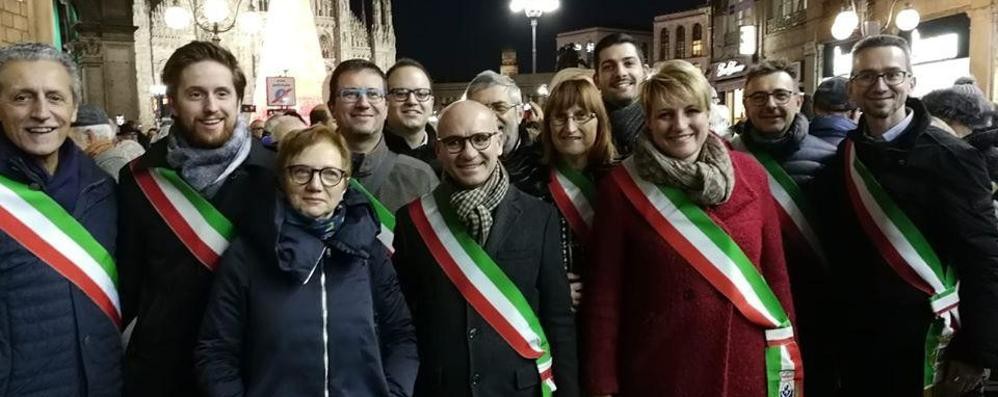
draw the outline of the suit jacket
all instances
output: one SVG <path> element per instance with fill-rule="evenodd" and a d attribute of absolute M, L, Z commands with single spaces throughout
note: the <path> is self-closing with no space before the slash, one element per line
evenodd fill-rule
<path fill-rule="evenodd" d="M 469 396 L 534 397 L 540 395 L 540 383 L 535 361 L 519 356 L 486 321 L 469 305 L 432 256 L 414 226 L 407 205 L 397 215 L 394 262 L 416 326 L 420 367 L 414 396 Z M 495 211 L 495 220 L 484 249 L 520 290 L 538 317 L 549 341 L 553 358 L 553 375 L 558 388 L 555 396 L 579 396 L 575 331 L 567 279 L 562 263 L 557 213 L 553 207 L 510 186 L 508 192 Z"/>

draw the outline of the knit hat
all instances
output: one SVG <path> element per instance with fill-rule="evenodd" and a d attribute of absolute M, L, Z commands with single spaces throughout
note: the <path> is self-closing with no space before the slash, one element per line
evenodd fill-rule
<path fill-rule="evenodd" d="M 94 105 L 86 104 L 81 104 L 78 109 L 76 121 L 71 124 L 72 127 L 80 127 L 106 124 L 110 124 L 108 116 L 101 108 Z"/>
<path fill-rule="evenodd" d="M 815 91 L 813 98 L 815 108 L 833 111 L 848 111 L 858 108 L 849 101 L 846 85 L 848 81 L 842 77 L 833 77 L 822 82 Z"/>
<path fill-rule="evenodd" d="M 925 95 L 922 99 L 930 114 L 940 118 L 959 122 L 972 129 L 976 129 L 988 127 L 994 110 L 993 105 L 987 99 L 984 94 L 975 84 L 959 84 L 948 88 L 935 90 Z"/>

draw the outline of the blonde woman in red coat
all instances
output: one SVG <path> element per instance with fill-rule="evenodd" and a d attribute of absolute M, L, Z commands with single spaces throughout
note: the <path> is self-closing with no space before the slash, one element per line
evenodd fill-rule
<path fill-rule="evenodd" d="M 586 386 L 592 395 L 683 397 L 765 397 L 769 391 L 800 393 L 799 355 L 789 314 L 792 308 L 775 203 L 771 200 L 765 170 L 747 155 L 730 151 L 724 142 L 709 130 L 710 88 L 700 69 L 684 61 L 669 61 L 640 88 L 648 129 L 638 140 L 633 157 L 614 169 L 600 185 L 592 245 L 591 270 L 582 306 Z M 699 211 L 703 232 L 729 237 L 727 253 L 733 262 L 743 263 L 736 276 L 723 276 L 695 256 L 699 252 L 721 264 L 713 247 L 702 247 L 692 236 L 688 226 L 676 222 L 655 198 L 668 199 L 678 208 Z M 768 367 L 765 355 L 768 346 L 778 350 L 787 361 L 776 369 Z M 748 293 L 739 277 L 760 281 Z M 730 288 L 723 287 L 740 286 L 741 295 Z M 758 310 L 760 300 L 769 304 Z"/>

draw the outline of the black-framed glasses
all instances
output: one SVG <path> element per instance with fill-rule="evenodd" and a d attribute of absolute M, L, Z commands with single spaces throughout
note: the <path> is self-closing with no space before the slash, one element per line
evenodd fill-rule
<path fill-rule="evenodd" d="M 326 187 L 333 187 L 341 183 L 345 176 L 345 171 L 335 167 L 327 167 L 319 169 L 304 165 L 291 165 L 286 168 L 290 181 L 300 185 L 306 185 L 311 183 L 317 174 L 322 185 Z"/>
<path fill-rule="evenodd" d="M 555 115 L 551 117 L 551 122 L 552 126 L 557 127 L 562 127 L 568 124 L 568 121 L 571 120 L 575 121 L 576 125 L 582 125 L 587 123 L 595 118 L 596 114 L 592 112 L 588 113 L 578 113 L 571 115 L 562 114 L 560 115 Z"/>
<path fill-rule="evenodd" d="M 770 96 L 772 97 L 775 104 L 778 105 L 786 105 L 794 97 L 800 94 L 787 90 L 778 89 L 771 92 L 756 92 L 750 95 L 746 96 L 747 99 L 750 104 L 756 106 L 764 106 L 768 104 Z"/>
<path fill-rule="evenodd" d="M 418 102 L 425 102 L 432 98 L 433 93 L 431 89 L 425 88 L 410 89 L 406 88 L 393 88 L 388 91 L 389 98 L 397 102 L 403 102 L 407 100 L 412 93 Z"/>
<path fill-rule="evenodd" d="M 338 97 L 347 103 L 353 103 L 359 101 L 362 96 L 367 98 L 368 102 L 376 103 L 384 101 L 385 97 L 384 90 L 379 88 L 344 88 L 339 90 Z"/>
<path fill-rule="evenodd" d="M 887 85 L 892 86 L 898 85 L 904 82 L 907 77 L 911 75 L 910 72 L 903 70 L 891 70 L 885 72 L 879 73 L 872 71 L 864 71 L 856 74 L 850 77 L 850 81 L 863 86 L 869 86 L 874 84 L 882 77 Z"/>
<path fill-rule="evenodd" d="M 495 113 L 500 116 L 504 115 L 512 109 L 522 106 L 522 104 L 509 104 L 505 102 L 499 101 L 501 102 L 494 102 L 485 105 L 489 108 Z"/>
<path fill-rule="evenodd" d="M 492 138 L 500 133 L 498 132 L 480 132 L 465 136 L 453 136 L 441 139 L 438 138 L 438 142 L 444 146 L 448 153 L 452 154 L 456 154 L 463 151 L 467 143 L 470 143 L 473 148 L 480 151 L 488 149 L 492 143 Z"/>

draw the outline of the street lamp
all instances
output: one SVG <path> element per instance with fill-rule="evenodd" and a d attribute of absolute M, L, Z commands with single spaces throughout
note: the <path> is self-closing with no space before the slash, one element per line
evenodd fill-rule
<path fill-rule="evenodd" d="M 518 12 L 524 12 L 526 16 L 530 21 L 532 33 L 532 73 L 536 73 L 536 61 L 537 57 L 536 38 L 536 31 L 538 20 L 544 13 L 548 13 L 557 9 L 560 4 L 559 0 L 511 0 L 510 5 L 510 10 L 515 13 Z"/>
<path fill-rule="evenodd" d="M 179 5 L 177 0 L 173 0 L 170 6 L 164 11 L 164 21 L 168 27 L 177 30 L 187 29 L 192 21 L 200 29 L 211 34 L 210 40 L 216 44 L 220 43 L 219 34 L 230 31 L 235 27 L 238 19 L 240 28 L 252 33 L 260 28 L 260 16 L 255 10 L 252 2 L 250 2 L 249 10 L 240 17 L 239 12 L 243 0 L 236 0 L 235 11 L 230 13 L 229 4 L 231 0 L 188 0 L 189 10 Z"/>
<path fill-rule="evenodd" d="M 857 12 L 857 8 L 854 0 L 850 0 L 850 6 L 839 13 L 836 17 L 831 28 L 831 32 L 833 37 L 838 40 L 845 40 L 852 36 L 857 27 L 859 26 L 861 35 L 866 36 L 872 34 L 880 33 L 889 26 L 894 15 L 894 10 L 899 0 L 893 0 L 890 6 L 887 22 L 878 32 L 868 32 L 866 24 L 860 25 L 860 18 Z M 920 20 L 920 14 L 906 2 L 905 7 L 899 12 L 894 20 L 895 26 L 902 31 L 910 31 L 916 28 Z M 866 14 L 869 15 L 869 9 Z"/>

